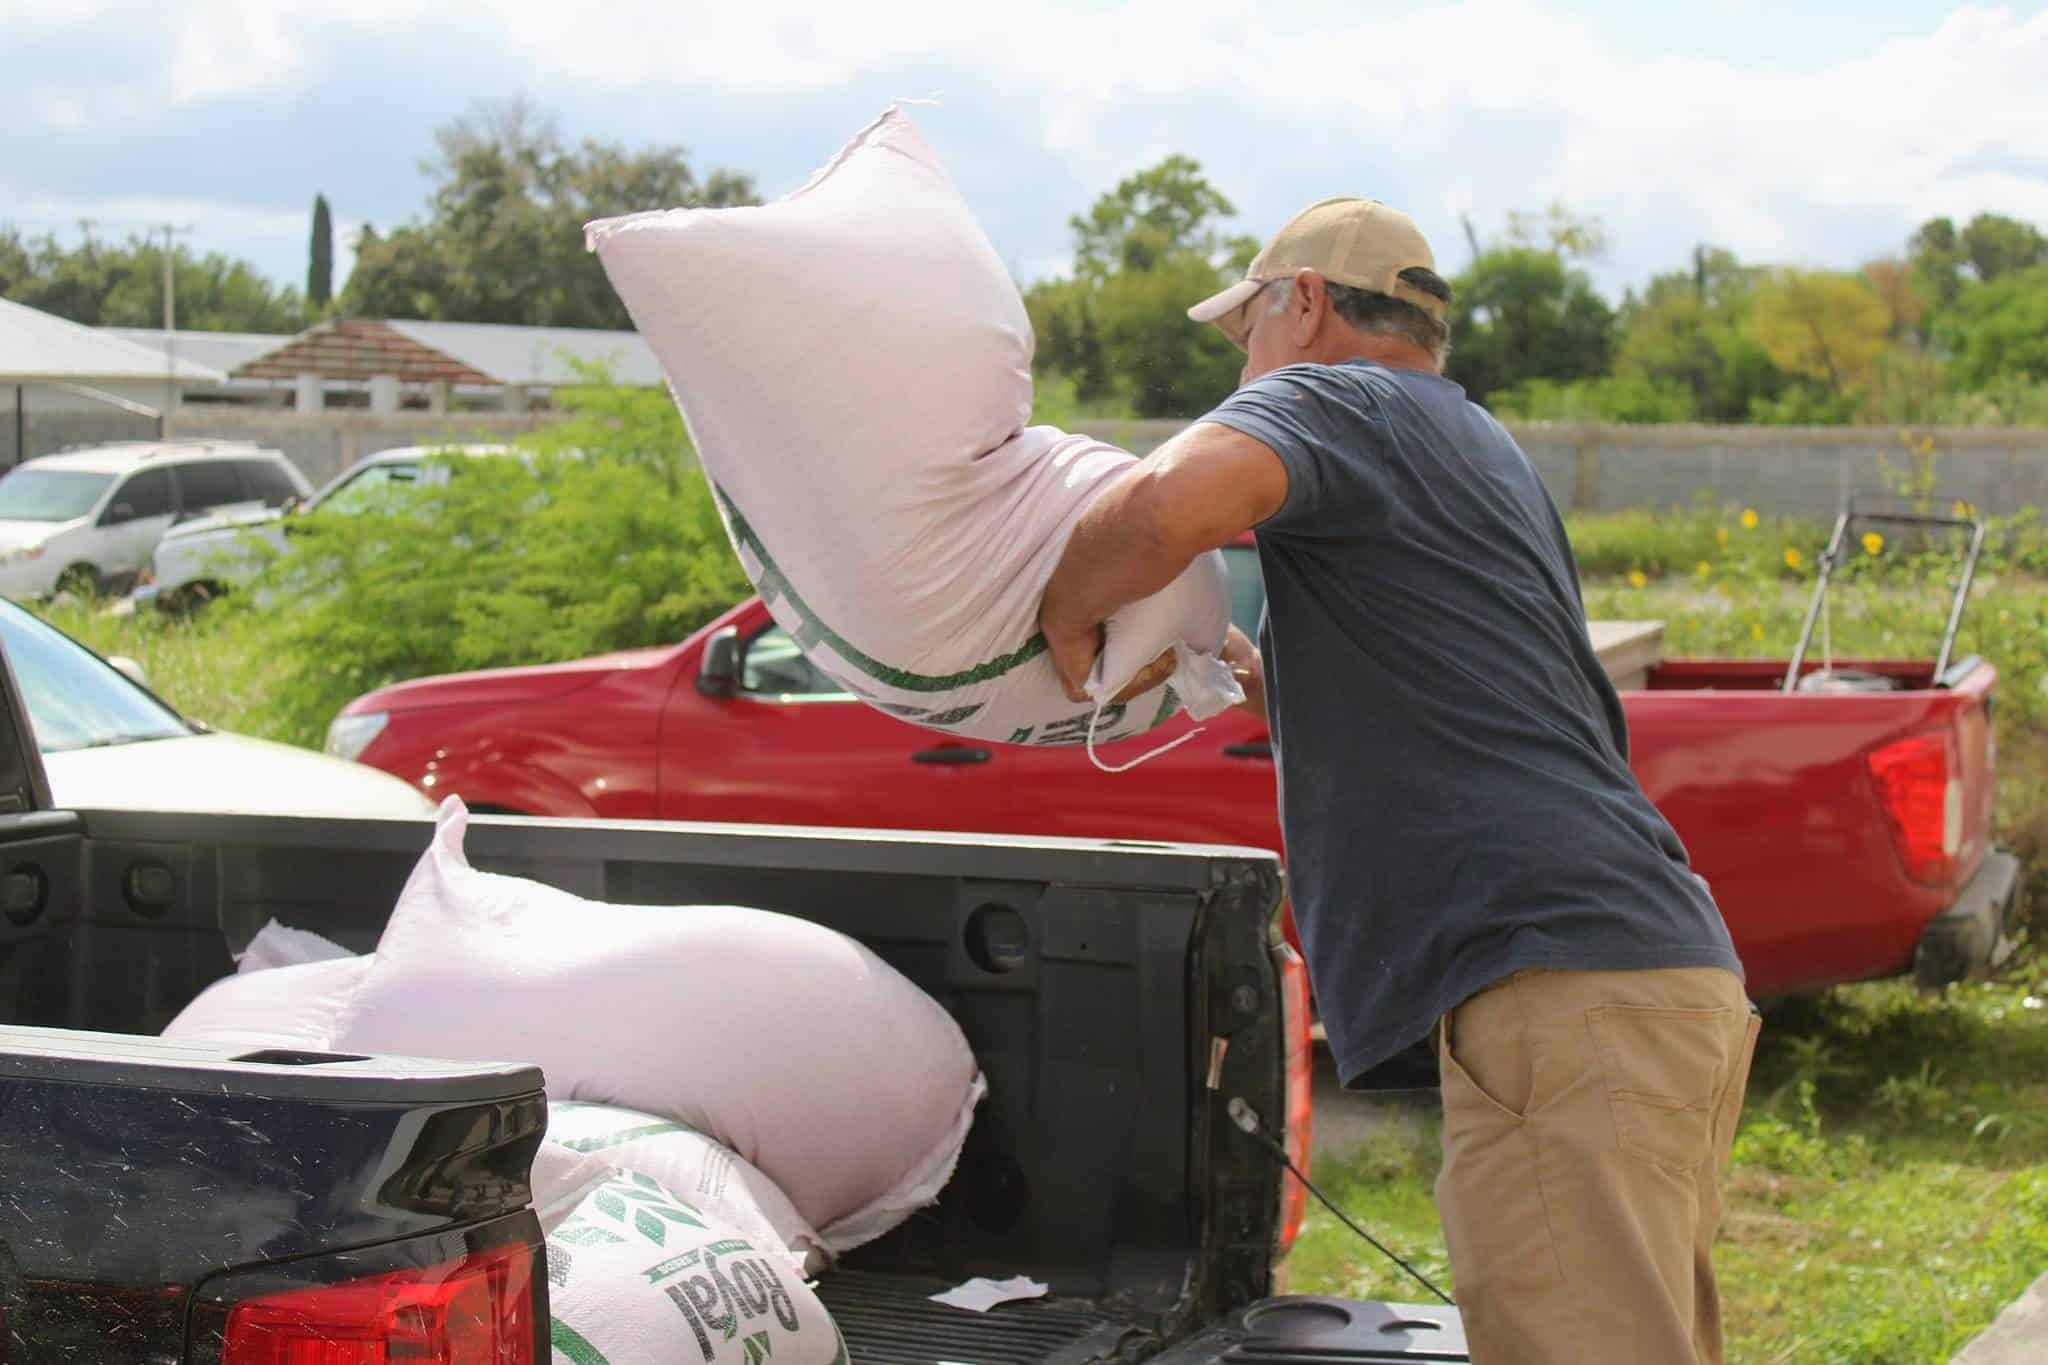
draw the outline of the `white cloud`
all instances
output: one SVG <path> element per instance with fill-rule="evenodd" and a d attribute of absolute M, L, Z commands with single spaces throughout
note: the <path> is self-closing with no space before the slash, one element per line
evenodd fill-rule
<path fill-rule="evenodd" d="M 231 239 L 241 244 L 295 240 L 302 246 L 310 231 L 310 218 L 306 211 L 269 210 L 239 202 L 172 196 L 118 193 L 102 196 L 28 195 L 9 204 L 9 212 L 23 221 L 63 225 L 59 238 L 74 239 L 81 223 L 91 223 L 94 234 L 103 239 L 124 239 L 132 233 L 160 234 L 167 223 L 178 230 L 180 242 L 204 252 L 220 248 L 212 244 Z"/>
<path fill-rule="evenodd" d="M 1308 184 L 1330 193 L 1398 184 L 1447 257 L 1456 256 L 1460 212 L 1491 228 L 1505 209 L 1561 201 L 1607 219 L 1621 279 L 1670 262 L 1695 240 L 1715 241 L 1750 256 L 1853 262 L 1935 213 L 2003 212 L 2048 222 L 2048 178 L 2038 174 L 2048 113 L 2048 13 L 1963 7 L 1926 30 L 1792 70 L 1758 58 L 1640 57 L 1610 39 L 1593 20 L 1521 0 L 1246 8 L 1239 0 L 1134 0 L 1112 9 L 1089 3 L 978 5 L 939 0 L 824 6 L 797 0 L 678 7 L 673 0 L 459 0 L 422 9 L 408 0 L 193 0 L 147 20 L 165 32 L 148 79 L 95 86 L 92 72 L 44 72 L 23 103 L 29 120 L 54 134 L 249 92 L 298 92 L 343 79 L 359 99 L 366 73 L 326 70 L 333 34 L 404 45 L 427 24 L 477 35 L 477 47 L 506 52 L 532 88 L 647 97 L 815 98 L 902 72 L 925 95 L 935 73 L 986 120 L 992 112 L 1050 156 L 1072 185 L 1102 187 L 1168 150 L 1189 150 L 1213 163 L 1255 231 L 1279 222 Z M 92 0 L 31 0 L 31 28 L 100 31 L 139 10 Z M 1036 262 L 1064 242 L 1065 202 L 1009 253 Z M 1700 22 L 1763 27 L 1758 0 L 1718 0 Z M 1255 125 L 1264 141 L 1249 151 L 1230 137 Z M 465 54 L 447 53 L 452 82 Z M 947 114 L 923 115 L 938 135 Z"/>

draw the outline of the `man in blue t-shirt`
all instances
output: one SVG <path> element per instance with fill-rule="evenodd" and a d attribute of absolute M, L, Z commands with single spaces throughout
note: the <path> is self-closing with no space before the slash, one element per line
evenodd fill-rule
<path fill-rule="evenodd" d="M 1190 310 L 1248 352 L 1238 392 L 1113 485 L 1083 516 L 1046 591 L 1040 619 L 1053 660 L 1077 701 L 1113 612 L 1168 585 L 1194 557 L 1256 528 L 1269 612 L 1258 648 L 1234 631 L 1226 652 L 1275 739 L 1292 901 L 1330 1045 L 1345 1083 L 1433 1032 L 1442 1070 L 1444 1163 L 1436 1194 L 1474 1359 L 1484 1365 L 1720 1362 L 1719 1306 L 1710 1262 L 1724 1171 L 1757 1031 L 1727 929 L 1680 841 L 1632 777 L 1623 709 L 1589 641 L 1575 565 L 1561 519 L 1528 459 L 1502 427 L 1442 375 L 1450 293 L 1412 221 L 1376 201 L 1336 198 L 1309 207 L 1280 230 L 1237 284 Z"/>

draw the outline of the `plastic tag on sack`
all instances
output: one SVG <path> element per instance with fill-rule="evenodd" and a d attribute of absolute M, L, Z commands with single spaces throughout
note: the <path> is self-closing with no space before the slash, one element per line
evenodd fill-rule
<path fill-rule="evenodd" d="M 287 926 L 272 917 L 235 958 L 239 974 L 289 965 L 338 959 L 356 955 L 348 949 L 316 933 Z"/>
<path fill-rule="evenodd" d="M 1189 715 L 1196 720 L 1205 720 L 1247 700 L 1228 664 L 1221 657 L 1193 650 L 1182 640 L 1173 644 L 1176 665 L 1166 684 L 1180 698 Z M 1200 726 L 1119 766 L 1106 764 L 1096 755 L 1096 728 L 1105 709 L 1130 680 L 1130 676 L 1112 687 L 1104 677 L 1109 651 L 1105 648 L 1097 657 L 1086 691 L 1096 708 L 1090 722 L 1086 747 L 1089 759 L 1100 771 L 1113 774 L 1125 772 L 1183 745 L 1204 732 Z"/>
<path fill-rule="evenodd" d="M 1000 1281 L 981 1276 L 969 1280 L 951 1290 L 930 1296 L 931 1301 L 966 1311 L 983 1312 L 1007 1302 L 1045 1297 L 1050 1286 L 1021 1275 Z"/>

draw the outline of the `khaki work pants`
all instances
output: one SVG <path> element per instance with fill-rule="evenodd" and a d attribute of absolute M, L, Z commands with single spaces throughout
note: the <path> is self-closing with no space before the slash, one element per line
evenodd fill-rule
<path fill-rule="evenodd" d="M 1721 1365 L 1720 1305 L 1709 1254 L 1722 1214 L 1721 1188 L 1759 1026 L 1736 976 L 1718 967 L 1615 972 L 1519 971 L 1463 1002 L 1441 1021 L 1439 1036 L 1444 1111 L 1443 1164 L 1436 1195 L 1474 1365 Z"/>

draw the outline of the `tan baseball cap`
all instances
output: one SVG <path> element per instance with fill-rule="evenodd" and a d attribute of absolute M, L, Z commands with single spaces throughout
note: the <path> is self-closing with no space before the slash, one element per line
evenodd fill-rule
<path fill-rule="evenodd" d="M 1251 326 L 1244 307 L 1267 283 L 1292 277 L 1301 269 L 1312 269 L 1329 281 L 1399 298 L 1440 319 L 1448 312 L 1446 302 L 1399 279 L 1401 271 L 1418 266 L 1434 271 L 1434 256 L 1424 236 L 1408 216 L 1376 200 L 1342 197 L 1323 200 L 1301 211 L 1280 229 L 1248 266 L 1244 279 L 1187 310 L 1190 320 L 1213 324 L 1242 349 Z"/>

